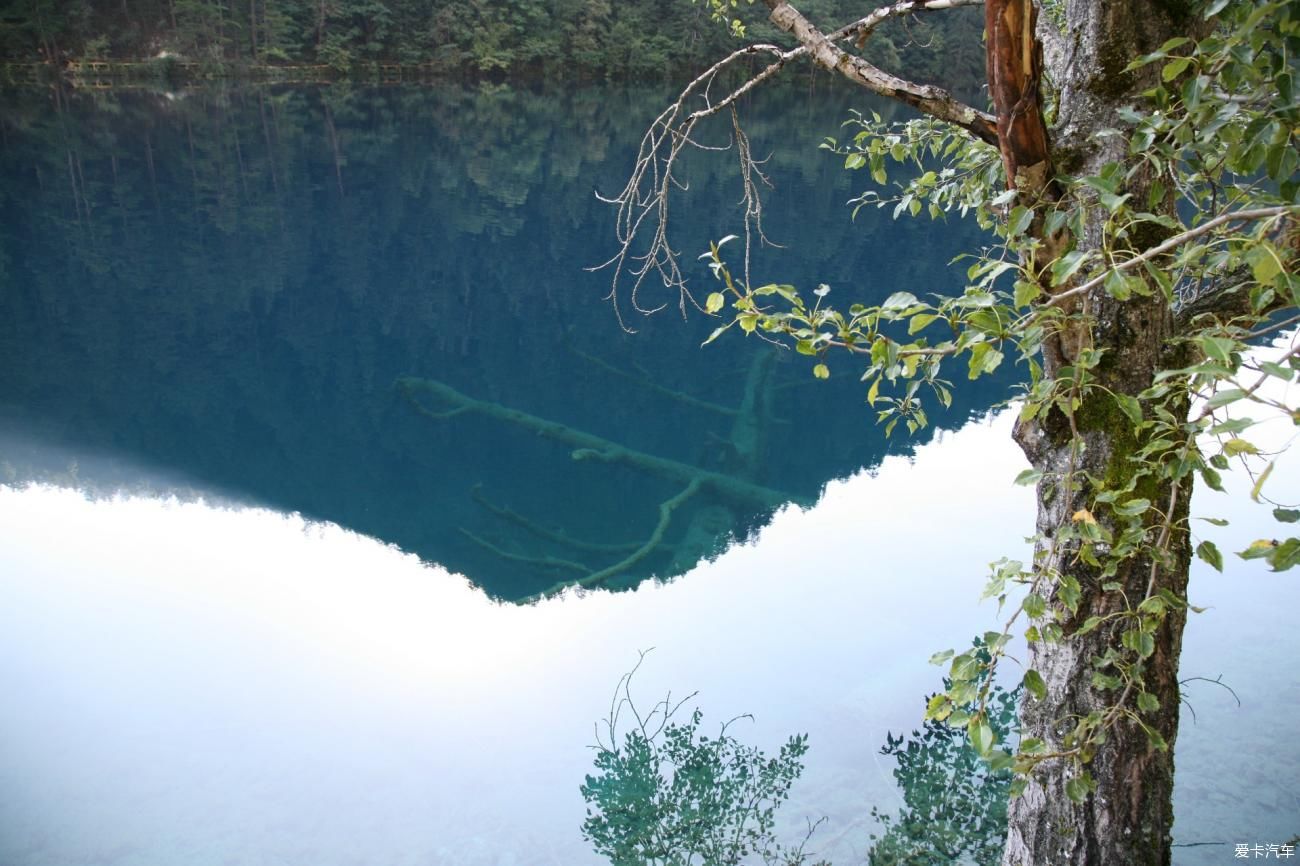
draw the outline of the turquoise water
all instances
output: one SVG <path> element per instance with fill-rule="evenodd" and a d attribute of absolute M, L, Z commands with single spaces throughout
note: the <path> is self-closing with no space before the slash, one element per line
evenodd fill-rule
<path fill-rule="evenodd" d="M 651 646 L 637 686 L 649 699 L 697 690 L 707 721 L 754 713 L 738 736 L 773 750 L 791 732 L 810 734 L 809 766 L 782 818 L 793 837 L 807 818 L 828 817 L 812 845 L 839 864 L 865 856 L 871 805 L 897 805 L 888 763 L 876 754 L 888 731 L 912 730 L 939 675 L 926 658 L 997 624 L 997 610 L 977 603 L 986 562 L 1021 552 L 1034 503 L 1009 481 L 1023 468 L 1004 414 L 987 414 L 1009 383 L 970 393 L 922 440 L 881 439 L 851 369 L 818 383 L 800 359 L 741 339 L 698 348 L 710 323 L 660 315 L 625 335 L 602 297 L 607 278 L 582 270 L 610 254 L 609 213 L 592 195 L 625 173 L 641 128 L 664 94 L 599 88 L 567 92 L 383 90 L 4 95 L 0 252 L 0 663 L 0 723 L 0 862 L 18 864 L 594 864 L 578 834 L 594 729 L 620 676 Z M 1179 744 L 1178 835 L 1178 863 L 1227 863 L 1234 843 L 1283 842 L 1297 831 L 1295 719 L 1300 679 L 1279 660 L 1295 656 L 1296 581 L 1232 562 L 1228 576 L 1196 573 L 1192 600 L 1211 609 L 1190 624 L 1182 675 L 1225 679 L 1242 699 L 1195 679 Z M 814 144 L 835 129 L 852 97 L 813 86 L 748 105 L 756 152 L 773 152 L 769 234 L 788 246 L 759 260 L 764 274 L 857 296 L 952 283 L 944 264 L 972 238 L 845 214 L 851 179 Z M 434 380 L 503 411 L 519 411 L 697 471 L 721 471 L 780 494 L 781 507 L 700 498 L 675 513 L 662 545 L 609 582 L 626 592 L 569 596 L 523 607 L 502 603 L 569 578 L 615 561 L 651 534 L 659 505 L 679 489 L 657 472 L 572 459 L 574 446 L 493 411 L 428 418 L 392 385 L 402 376 Z M 679 207 L 680 246 L 689 251 L 736 229 L 727 167 L 692 164 L 691 206 Z M 1269 519 L 1243 509 L 1220 540 L 1228 550 Z M 1295 490 L 1293 467 L 1279 467 L 1273 485 Z"/>
<path fill-rule="evenodd" d="M 615 587 L 681 571 L 755 528 L 782 501 L 812 502 L 825 483 L 912 445 L 882 438 L 849 363 L 828 383 L 812 379 L 807 360 L 755 340 L 726 340 L 699 350 L 712 325 L 703 315 L 628 318 L 638 333 L 625 333 L 605 300 L 610 274 L 586 271 L 614 251 L 613 213 L 594 193 L 613 191 L 662 92 L 609 89 L 555 91 L 375 89 L 219 91 L 8 96 L 2 188 L 6 290 L 0 298 L 0 425 L 15 478 L 44 477 L 64 471 L 35 452 L 50 447 L 76 455 L 82 483 L 129 484 L 110 464 L 124 459 L 210 491 L 344 525 L 466 574 L 496 597 L 517 598 L 615 566 L 652 537 L 662 503 L 682 491 L 684 476 L 717 473 L 748 485 L 740 496 L 709 487 L 677 508 L 660 545 L 606 581 Z M 952 276 L 945 263 L 975 236 L 959 227 L 936 235 L 908 222 L 849 222 L 850 177 L 815 143 L 837 130 L 851 100 L 842 93 L 814 102 L 798 87 L 776 92 L 748 107 L 755 153 L 772 152 L 768 234 L 786 247 L 755 258 L 756 274 L 870 297 L 940 286 Z M 712 277 L 693 252 L 740 228 L 730 159 L 693 161 L 675 229 L 694 284 L 708 292 Z M 936 418 L 941 427 L 960 423 L 1004 394 L 1007 380 L 973 390 Z M 605 446 L 628 449 L 631 463 L 575 459 Z M 783 124 L 793 117 L 807 122 L 803 142 L 788 142 Z M 548 421 L 586 438 L 580 443 L 540 433 Z M 433 418 L 465 407 L 445 395 L 470 398 L 487 411 Z M 448 386 L 452 392 L 395 387 L 399 378 Z"/>

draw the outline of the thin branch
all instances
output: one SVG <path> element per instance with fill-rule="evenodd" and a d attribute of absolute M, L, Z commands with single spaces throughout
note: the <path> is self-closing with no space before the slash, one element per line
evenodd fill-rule
<path fill-rule="evenodd" d="M 1232 696 L 1236 702 L 1238 707 L 1243 706 L 1240 698 L 1233 688 L 1222 681 L 1222 674 L 1214 678 L 1195 676 L 1186 678 L 1179 681 L 1180 685 L 1195 681 L 1201 681 L 1216 685 L 1228 691 Z"/>
<path fill-rule="evenodd" d="M 459 531 L 471 541 L 505 560 L 520 562 L 545 568 L 558 568 L 577 571 L 581 573 L 586 573 L 590 571 L 589 567 L 581 563 L 554 557 L 548 555 L 540 557 L 514 553 L 506 550 L 461 527 Z"/>
<path fill-rule="evenodd" d="M 684 489 L 659 505 L 659 516 L 655 528 L 642 546 L 627 557 L 620 561 L 575 581 L 560 582 L 532 598 L 544 598 L 565 590 L 570 587 L 590 588 L 602 585 L 606 581 L 636 564 L 658 548 L 677 508 L 698 493 L 702 486 L 700 479 L 693 479 Z"/>
<path fill-rule="evenodd" d="M 638 368 L 640 375 L 620 368 L 600 358 L 575 347 L 571 344 L 566 344 L 569 351 L 589 363 L 617 376 L 631 380 L 640 386 L 689 406 L 730 417 L 739 413 L 737 409 L 703 400 L 685 392 L 668 388 L 658 383 Z"/>
<path fill-rule="evenodd" d="M 937 11 L 962 7 L 983 5 L 984 0 L 930 0 L 926 3 L 915 0 L 905 0 L 896 4 L 875 9 L 870 14 L 831 33 L 826 38 L 833 42 L 850 41 L 861 43 L 872 34 L 876 27 L 888 18 L 905 16 L 924 11 Z"/>
<path fill-rule="evenodd" d="M 1052 296 L 1043 306 L 1056 305 L 1066 299 L 1084 294 L 1101 285 L 1110 274 L 1124 271 L 1171 251 L 1230 222 L 1261 220 L 1284 216 L 1300 209 L 1294 205 L 1240 210 L 1222 214 L 1200 225 L 1176 235 L 1153 247 L 1109 269 L 1105 272 L 1078 286 Z"/>
<path fill-rule="evenodd" d="M 516 524 L 531 533 L 545 540 L 573 549 L 601 553 L 625 553 L 637 549 L 639 542 L 616 544 L 592 542 L 570 537 L 562 531 L 555 531 L 523 516 L 512 509 L 492 502 L 482 493 L 482 484 L 475 484 L 471 490 L 471 497 L 482 507 L 503 520 Z M 585 572 L 591 570 L 584 567 Z"/>

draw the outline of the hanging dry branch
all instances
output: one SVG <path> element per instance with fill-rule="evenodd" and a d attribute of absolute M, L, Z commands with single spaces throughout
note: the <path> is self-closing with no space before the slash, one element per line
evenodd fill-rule
<path fill-rule="evenodd" d="M 774 24 L 794 36 L 800 44 L 790 49 L 764 43 L 744 47 L 719 60 L 685 86 L 674 101 L 654 119 L 641 140 L 633 168 L 623 189 L 614 196 L 597 195 L 600 200 L 616 206 L 615 231 L 617 250 L 613 256 L 590 270 L 612 269 L 609 295 L 622 328 L 632 330 L 624 316 L 623 295 L 636 313 L 648 314 L 663 310 L 671 301 L 643 303 L 642 292 L 646 279 L 654 274 L 669 292 L 677 291 L 677 305 L 685 316 L 688 306 L 701 307 L 688 289 L 678 256 L 667 238 L 672 190 L 686 188 L 676 174 L 682 152 L 689 147 L 705 150 L 737 149 L 742 181 L 743 232 L 745 239 L 745 279 L 754 238 L 763 243 L 760 183 L 766 183 L 761 160 L 754 159 L 734 108 L 739 99 L 778 73 L 793 60 L 805 57 L 873 92 L 894 99 L 961 128 L 982 141 L 997 143 L 997 123 L 993 116 L 960 102 L 943 88 L 918 84 L 896 77 L 838 46 L 843 42 L 864 42 L 881 22 L 894 17 L 982 4 L 983 0 L 907 0 L 875 11 L 829 34 L 823 34 L 785 0 L 766 0 Z M 770 56 L 770 63 L 716 100 L 711 91 L 719 76 L 749 59 Z M 723 146 L 706 144 L 696 138 L 700 122 L 725 110 L 732 110 L 732 140 Z"/>

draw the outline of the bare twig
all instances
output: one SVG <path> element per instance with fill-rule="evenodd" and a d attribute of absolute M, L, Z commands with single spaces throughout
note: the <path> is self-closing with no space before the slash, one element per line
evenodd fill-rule
<path fill-rule="evenodd" d="M 766 0 L 774 24 L 796 37 L 800 44 L 788 50 L 766 42 L 741 48 L 719 60 L 686 85 L 675 100 L 654 119 L 643 136 L 627 183 L 616 195 L 596 197 L 616 207 L 615 228 L 616 252 L 606 261 L 588 270 L 613 269 L 608 297 L 623 328 L 632 332 L 621 305 L 624 296 L 634 312 L 648 314 L 664 309 L 669 302 L 643 302 L 641 291 L 647 278 L 654 274 L 668 291 L 677 291 L 677 305 L 684 316 L 689 306 L 701 306 L 689 290 L 676 252 L 667 237 L 672 190 L 686 188 L 675 174 L 681 153 L 688 147 L 707 150 L 726 150 L 732 145 L 708 145 L 696 138 L 699 121 L 733 108 L 742 97 L 778 73 L 792 61 L 805 56 L 876 93 L 890 97 L 957 126 L 986 142 L 997 143 L 996 122 L 992 116 L 961 103 L 945 90 L 900 79 L 837 46 L 836 42 L 865 39 L 884 19 L 978 4 L 984 0 L 907 0 L 880 9 L 826 36 L 784 0 Z M 759 189 L 755 179 L 765 182 L 760 161 L 753 159 L 743 132 L 733 112 L 733 137 L 741 166 L 746 279 L 753 235 L 763 242 Z M 771 62 L 716 101 L 710 91 L 720 73 L 761 55 Z"/>

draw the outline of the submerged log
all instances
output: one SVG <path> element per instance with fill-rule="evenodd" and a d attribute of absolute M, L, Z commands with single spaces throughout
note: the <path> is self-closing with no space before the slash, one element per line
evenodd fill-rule
<path fill-rule="evenodd" d="M 788 502 L 809 505 L 808 501 L 774 489 L 670 459 L 635 450 L 599 436 L 515 409 L 468 396 L 440 381 L 407 376 L 397 381 L 397 389 L 422 413 L 440 420 L 466 413 L 477 413 L 530 430 L 544 437 L 573 448 L 572 459 L 620 463 L 686 487 L 693 485 L 744 508 L 775 509 Z M 420 401 L 420 395 L 430 395 L 449 408 L 440 411 L 431 408 Z"/>

